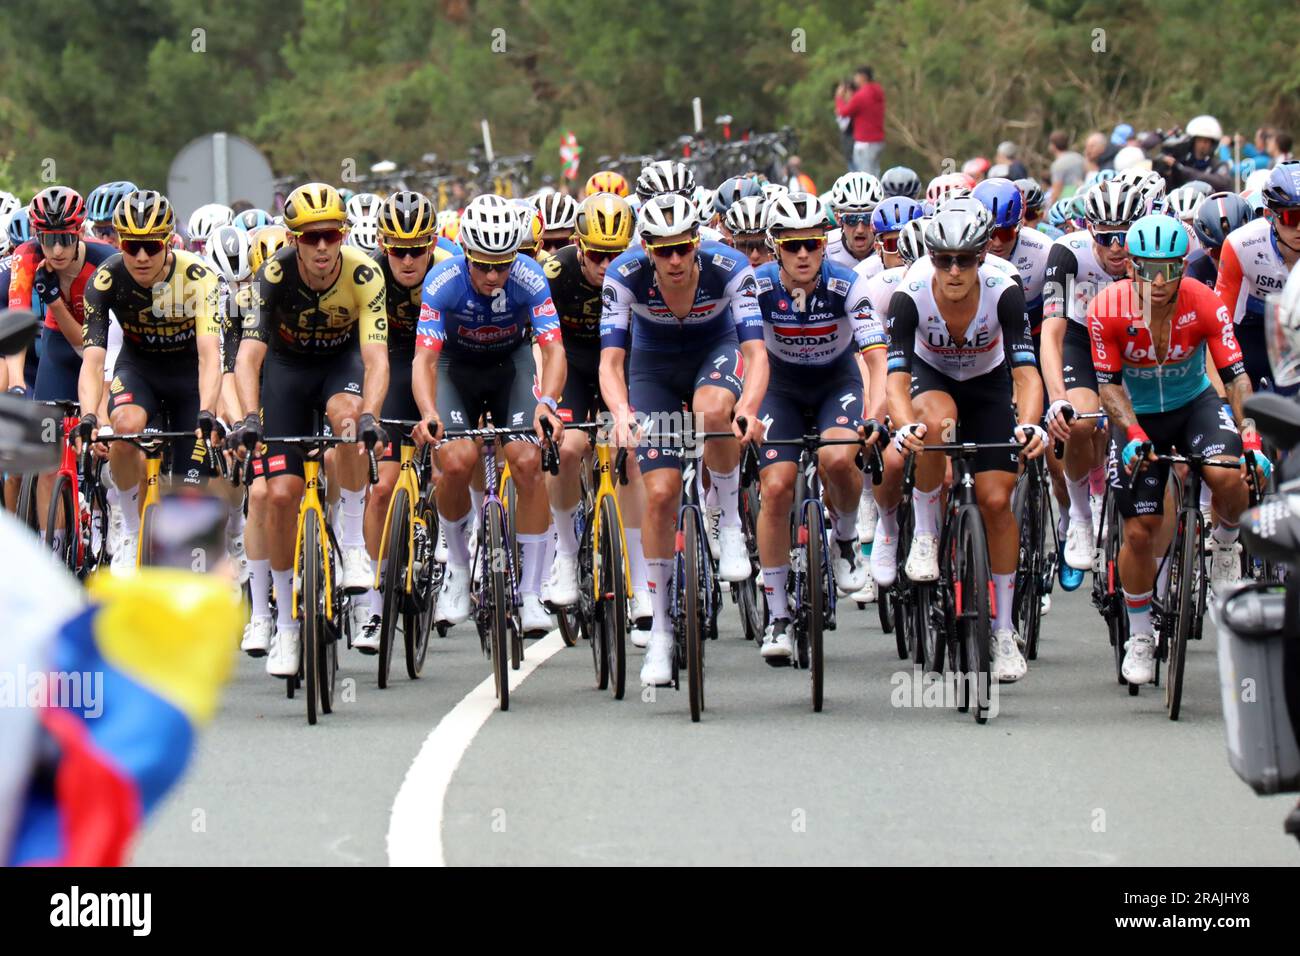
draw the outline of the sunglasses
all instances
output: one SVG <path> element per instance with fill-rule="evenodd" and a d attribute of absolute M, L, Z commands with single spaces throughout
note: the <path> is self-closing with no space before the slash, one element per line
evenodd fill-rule
<path fill-rule="evenodd" d="M 621 255 L 622 251 L 594 249 L 582 245 L 581 249 L 584 256 L 589 262 L 598 265 L 607 261 L 611 261 Z"/>
<path fill-rule="evenodd" d="M 949 272 L 954 265 L 961 271 L 966 271 L 976 266 L 979 256 L 975 253 L 964 253 L 954 254 L 934 253 L 929 256 L 932 263 L 937 271 L 944 272 Z"/>
<path fill-rule="evenodd" d="M 734 248 L 748 255 L 753 252 L 762 251 L 767 251 L 767 247 L 765 238 L 749 239 L 745 239 L 733 238 Z"/>
<path fill-rule="evenodd" d="M 92 224 L 92 232 L 96 237 L 103 238 L 111 238 L 117 235 L 117 230 L 110 224 Z"/>
<path fill-rule="evenodd" d="M 1269 207 L 1275 217 L 1276 221 L 1287 227 L 1294 228 L 1300 226 L 1300 206 L 1294 206 L 1290 207 L 1278 207 L 1280 208 Z"/>
<path fill-rule="evenodd" d="M 319 246 L 323 241 L 327 246 L 342 242 L 344 237 L 344 230 L 337 228 L 331 228 L 294 233 L 299 243 L 308 247 Z"/>
<path fill-rule="evenodd" d="M 686 257 L 692 254 L 700 241 L 698 237 L 681 242 L 673 243 L 645 244 L 647 248 L 657 257 L 666 259 L 670 258 L 675 254 Z"/>
<path fill-rule="evenodd" d="M 1139 279 L 1146 281 L 1153 281 L 1158 277 L 1163 277 L 1166 282 L 1171 282 L 1181 278 L 1184 271 L 1184 260 L 1145 260 L 1136 258 L 1132 260 L 1135 274 Z"/>
<path fill-rule="evenodd" d="M 1096 242 L 1101 245 L 1107 247 L 1117 242 L 1123 247 L 1126 240 L 1127 230 L 1093 230 L 1092 234 Z"/>
<path fill-rule="evenodd" d="M 165 248 L 167 244 L 164 240 L 154 240 L 124 239 L 121 245 L 122 251 L 126 256 L 133 257 L 142 252 L 151 257 L 161 253 Z"/>
<path fill-rule="evenodd" d="M 485 274 L 509 272 L 517 257 L 512 255 L 508 260 L 498 261 L 488 261 L 476 259 L 467 255 L 466 257 L 472 268 Z"/>
<path fill-rule="evenodd" d="M 846 227 L 869 226 L 871 221 L 871 214 L 867 213 L 846 213 L 838 217 L 841 224 Z"/>
<path fill-rule="evenodd" d="M 62 247 L 75 246 L 79 240 L 79 236 L 74 233 L 40 233 L 38 236 L 39 244 L 44 247 Z"/>
<path fill-rule="evenodd" d="M 1009 226 L 1007 227 L 1000 227 L 993 229 L 991 235 L 994 240 L 1004 243 L 1011 242 L 1015 240 L 1018 234 L 1019 228 L 1015 226 Z"/>
<path fill-rule="evenodd" d="M 887 235 L 878 235 L 876 242 L 881 251 L 891 254 L 896 254 L 898 247 L 898 234 L 895 233 Z"/>
<path fill-rule="evenodd" d="M 553 238 L 551 239 L 543 239 L 541 242 L 542 249 L 549 252 L 555 251 L 564 248 L 572 243 L 572 238 Z"/>
<path fill-rule="evenodd" d="M 774 239 L 775 243 L 784 251 L 794 252 L 805 251 L 812 253 L 823 248 L 827 238 L 823 237 L 780 238 Z"/>
<path fill-rule="evenodd" d="M 422 243 L 424 244 L 406 245 L 387 245 L 385 248 L 386 252 L 399 260 L 409 258 L 415 259 L 429 252 L 434 243 Z"/>

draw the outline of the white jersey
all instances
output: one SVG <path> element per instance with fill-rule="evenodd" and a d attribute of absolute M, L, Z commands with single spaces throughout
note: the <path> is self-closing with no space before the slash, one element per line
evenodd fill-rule
<path fill-rule="evenodd" d="M 887 328 L 889 317 L 889 303 L 894 293 L 898 290 L 900 281 L 908 269 L 905 264 L 877 272 L 867 280 L 866 292 L 873 315 Z M 859 275 L 864 274 L 859 270 Z"/>
<path fill-rule="evenodd" d="M 1032 229 L 1020 229 L 1016 243 L 1011 252 L 1009 260 L 1020 275 L 1027 308 L 1031 311 L 1041 303 L 1049 250 L 1052 243 L 1044 234 Z"/>
<path fill-rule="evenodd" d="M 1045 319 L 1064 317 L 1087 328 L 1087 313 L 1089 305 L 1097 293 L 1123 276 L 1113 276 L 1102 267 L 1095 255 L 1096 243 L 1087 229 L 1065 235 L 1053 242 L 1049 250 L 1043 289 L 1043 314 Z"/>

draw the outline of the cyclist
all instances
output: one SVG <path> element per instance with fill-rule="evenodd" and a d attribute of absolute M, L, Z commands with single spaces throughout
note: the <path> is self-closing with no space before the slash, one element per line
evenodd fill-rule
<path fill-rule="evenodd" d="M 1226 237 L 1252 220 L 1254 216 L 1249 204 L 1235 193 L 1222 192 L 1210 195 L 1200 206 L 1191 224 L 1201 247 L 1193 250 L 1188 257 L 1185 275 L 1213 288 L 1217 285 L 1218 266 Z"/>
<path fill-rule="evenodd" d="M 262 436 L 306 435 L 316 427 L 315 416 L 323 412 L 335 436 L 352 435 L 372 447 L 387 440 L 377 421 L 387 389 L 389 373 L 383 276 L 372 260 L 358 249 L 343 246 L 347 216 L 337 189 L 325 183 L 310 183 L 296 188 L 285 201 L 284 220 L 294 240 L 259 267 L 235 367 L 240 404 L 247 414 L 236 438 L 246 448 L 259 446 Z M 277 628 L 265 666 L 271 676 L 290 677 L 297 673 L 301 650 L 300 623 L 292 618 L 292 582 L 297 514 L 303 491 L 303 462 L 296 450 L 270 442 L 262 463 L 267 483 L 266 534 L 277 605 Z M 364 449 L 343 449 L 334 459 L 340 491 L 338 530 L 342 564 L 341 584 L 348 592 L 365 592 L 374 578 L 363 535 L 366 480 Z"/>
<path fill-rule="evenodd" d="M 815 418 L 817 431 L 827 439 L 852 438 L 864 430 L 873 445 L 882 429 L 878 423 L 884 412 L 885 332 L 871 312 L 866 289 L 869 279 L 825 258 L 827 215 L 820 198 L 802 193 L 774 199 L 768 213 L 768 233 L 778 258 L 755 271 L 771 376 L 759 411 L 768 438 L 787 440 L 803 435 L 807 416 Z M 792 446 L 773 446 L 760 455 L 760 506 L 757 534 L 769 618 L 760 653 L 770 663 L 788 663 L 793 651 L 786 594 L 790 568 L 790 519 L 799 450 Z M 828 511 L 832 519 L 837 552 L 832 557 L 833 576 L 841 594 L 860 592 L 870 578 L 858 546 L 857 520 L 864 476 L 857 464 L 858 446 L 832 444 L 821 449 L 817 460 L 825 478 Z M 863 380 L 852 356 L 856 351 L 866 359 L 877 395 L 863 415 Z"/>
<path fill-rule="evenodd" d="M 229 206 L 218 203 L 210 203 L 201 206 L 192 213 L 187 224 L 188 250 L 204 256 L 208 240 L 211 234 L 217 227 L 231 223 L 234 217 L 234 213 Z"/>
<path fill-rule="evenodd" d="M 1124 181 L 1117 179 L 1097 185 L 1086 194 L 1088 229 L 1056 240 L 1050 248 L 1046 271 L 1042 333 L 1038 347 L 1043 379 L 1050 403 L 1046 417 L 1052 437 L 1066 444 L 1063 461 L 1048 456 L 1054 472 L 1063 471 L 1065 495 L 1056 490 L 1065 527 L 1060 574 L 1061 587 L 1072 591 L 1081 584 L 1083 572 L 1091 567 L 1095 550 L 1089 472 L 1101 462 L 1094 420 L 1068 420 L 1070 415 L 1096 412 L 1099 408 L 1096 378 L 1086 323 L 1087 308 L 1094 295 L 1124 276 L 1128 263 L 1125 232 L 1143 213 L 1143 196 Z"/>
<path fill-rule="evenodd" d="M 1261 193 L 1266 212 L 1262 218 L 1252 221 L 1228 235 L 1222 246 L 1215 291 L 1231 312 L 1253 389 L 1263 390 L 1271 380 L 1264 330 L 1264 303 L 1267 296 L 1281 293 L 1288 274 L 1300 259 L 1300 162 L 1286 162 L 1273 168 Z"/>
<path fill-rule="evenodd" d="M 1034 229 L 1046 235 L 1049 240 L 1056 240 L 1063 232 L 1046 221 L 1045 216 L 1046 206 L 1044 194 L 1040 185 L 1033 179 L 1026 178 L 1013 181 L 1022 194 L 1023 204 L 1023 226 Z"/>
<path fill-rule="evenodd" d="M 724 181 L 714 193 L 713 211 L 720 219 L 720 227 L 726 242 L 729 235 L 725 222 L 728 212 L 737 201 L 749 197 L 761 197 L 762 193 L 761 185 L 757 179 L 751 176 L 735 176 Z"/>
<path fill-rule="evenodd" d="M 85 353 L 77 391 L 83 414 L 79 434 L 90 441 L 99 433 L 97 410 L 103 393 L 110 309 L 123 330 L 123 345 L 115 363 L 108 410 L 114 433 L 138 432 L 167 423 L 179 431 L 193 426 L 206 437 L 214 431 L 222 378 L 222 331 L 218 314 L 218 278 L 198 255 L 169 248 L 176 217 L 168 200 L 154 190 L 128 192 L 115 207 L 114 226 L 122 242 L 122 253 L 106 261 L 96 273 L 85 297 Z M 114 574 L 134 570 L 140 527 L 139 499 L 144 472 L 144 452 L 120 441 L 108 453 L 121 498 L 125 537 L 113 558 Z M 172 477 L 195 485 L 210 474 L 204 441 L 178 441 L 172 448 Z"/>
<path fill-rule="evenodd" d="M 626 178 L 616 171 L 608 170 L 595 173 L 588 179 L 584 187 L 583 196 L 587 197 L 602 192 L 612 193 L 620 197 L 627 198 L 631 191 Z"/>
<path fill-rule="evenodd" d="M 922 184 L 920 178 L 916 172 L 908 167 L 902 166 L 897 166 L 887 169 L 880 178 L 884 198 L 901 197 L 918 200 L 922 193 Z"/>
<path fill-rule="evenodd" d="M 563 424 L 556 410 L 567 371 L 559 321 L 542 265 L 519 253 L 526 227 L 513 203 L 494 195 L 481 195 L 471 202 L 460 219 L 459 240 L 466 254 L 435 266 L 428 275 L 423 290 L 413 376 L 414 394 L 424 423 L 418 433 L 421 442 L 436 439 L 444 427 L 456 430 L 474 427 L 486 411 L 499 428 L 531 425 L 539 441 L 544 437 L 543 422 L 550 423 L 556 444 L 563 445 Z M 522 628 L 527 636 L 549 630 L 551 621 L 541 601 L 547 531 L 550 523 L 537 443 L 524 440 L 507 441 L 503 451 L 515 484 Z M 470 479 L 481 457 L 475 442 L 459 438 L 439 447 L 440 477 L 437 504 L 448 548 L 448 562 L 434 618 L 453 626 L 469 617 L 470 556 L 465 527 L 471 520 Z M 529 342 L 530 331 L 543 356 L 540 398 L 534 398 L 534 361 Z M 553 579 L 552 589 L 576 591 L 576 581 Z"/>
<path fill-rule="evenodd" d="M 1164 215 L 1146 215 L 1129 227 L 1126 242 L 1130 257 L 1129 276 L 1099 292 L 1087 309 L 1092 357 L 1112 432 L 1112 489 L 1124 520 L 1119 569 L 1130 630 L 1121 672 L 1130 684 L 1148 683 L 1153 679 L 1155 648 L 1150 610 L 1157 556 L 1167 546 L 1172 530 L 1161 528 L 1169 466 L 1153 462 L 1131 491 L 1124 473 L 1132 471 L 1145 444 L 1153 454 L 1177 449 L 1222 460 L 1238 460 L 1243 453 L 1242 407 L 1252 390 L 1227 308 L 1211 289 L 1182 275 L 1189 242 L 1179 221 Z M 1212 504 L 1219 523 L 1214 527 L 1210 580 L 1215 592 L 1223 595 L 1239 575 L 1238 519 L 1249 499 L 1242 471 L 1208 467 L 1202 476 L 1213 492 Z M 1207 376 L 1206 348 L 1228 392 L 1232 410 L 1226 407 Z M 1259 450 L 1256 434 L 1246 439 L 1245 447 Z"/>
<path fill-rule="evenodd" d="M 872 256 L 875 238 L 871 226 L 871 217 L 876 207 L 885 197 L 879 180 L 866 172 L 849 172 L 839 178 L 832 187 L 829 204 L 840 227 L 828 234 L 826 254 L 832 261 L 852 269 L 865 260 L 868 278 L 881 270 L 880 257 Z"/>
<path fill-rule="evenodd" d="M 90 237 L 119 248 L 119 240 L 113 224 L 113 214 L 118 203 L 124 196 L 137 190 L 136 184 L 126 181 L 115 181 L 98 186 L 86 197 L 87 213 L 87 221 L 90 232 Z"/>
<path fill-rule="evenodd" d="M 772 261 L 773 256 L 765 231 L 765 214 L 767 203 L 761 196 L 756 195 L 740 199 L 729 208 L 722 224 L 723 240 L 745 256 L 752 268 L 756 268 L 766 262 Z"/>
<path fill-rule="evenodd" d="M 251 208 L 238 213 L 234 218 L 233 225 L 246 232 L 252 233 L 265 226 L 273 224 L 273 219 L 267 211 L 256 208 Z"/>
<path fill-rule="evenodd" d="M 693 172 L 684 163 L 668 160 L 659 160 L 643 168 L 636 183 L 636 197 L 643 204 L 653 198 L 666 193 L 675 193 L 692 200 L 692 206 L 700 217 L 700 241 L 722 241 L 724 234 L 706 224 L 708 217 L 695 200 L 696 188 Z"/>
<path fill-rule="evenodd" d="M 1020 442 L 1028 459 L 1046 451 L 1046 433 L 1037 425 L 1042 413 L 1042 391 L 1026 320 L 1023 291 L 1011 278 L 982 264 L 992 220 L 962 209 L 939 212 L 929 224 L 924 237 L 928 256 L 914 263 L 892 300 L 888 383 L 891 417 L 903 424 L 895 435 L 895 450 L 922 454 L 926 445 L 947 441 L 950 422 L 958 422 L 962 440 L 978 442 Z M 986 531 L 994 590 L 991 674 L 998 681 L 1016 681 L 1025 675 L 1027 666 L 1013 632 L 1012 608 L 1018 537 L 1010 500 L 1018 469 L 1018 455 L 985 449 L 973 461 L 977 497 Z M 918 582 L 937 580 L 940 497 L 946 461 L 943 455 L 924 454 L 917 464 L 913 503 L 915 531 L 906 566 L 907 577 Z"/>
<path fill-rule="evenodd" d="M 636 451 L 648 496 L 643 535 L 653 609 L 651 633 L 640 677 L 644 684 L 664 684 L 670 679 L 674 632 L 669 615 L 673 530 L 681 495 L 680 448 L 661 433 L 689 431 L 678 423 L 685 402 L 702 431 L 729 429 L 745 443 L 759 438 L 761 426 L 757 413 L 767 384 L 768 366 L 754 270 L 722 243 L 700 243 L 698 211 L 689 199 L 671 192 L 643 204 L 638 229 L 645 248 L 632 248 L 610 264 L 605 276 L 601 330 L 601 390 L 613 418 L 615 441 L 621 445 L 633 444 L 633 408 L 646 432 Z M 733 441 L 710 441 L 702 453 L 721 507 L 719 523 L 720 577 L 727 581 L 744 581 L 752 574 L 739 514 L 739 449 Z"/>
<path fill-rule="evenodd" d="M 988 246 L 988 254 L 1010 261 L 1018 273 L 1026 301 L 1027 315 L 1032 335 L 1040 336 L 1043 310 L 1043 287 L 1048 256 L 1051 243 L 1040 233 L 1033 229 L 1022 229 L 1024 206 L 1023 197 L 1018 187 L 1009 179 L 993 178 L 980 182 L 972 192 L 972 196 L 986 207 L 993 217 L 993 228 Z"/>
<path fill-rule="evenodd" d="M 579 207 L 578 202 L 569 195 L 558 192 L 551 192 L 539 200 L 539 213 L 543 227 L 541 238 L 541 247 L 544 252 L 554 253 L 572 244 L 574 240 L 574 233 Z"/>

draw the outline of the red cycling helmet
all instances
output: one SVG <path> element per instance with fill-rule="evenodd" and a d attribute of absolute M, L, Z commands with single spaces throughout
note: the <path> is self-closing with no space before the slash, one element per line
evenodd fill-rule
<path fill-rule="evenodd" d="M 35 233 L 77 233 L 81 231 L 86 217 L 86 207 L 82 196 L 70 187 L 54 186 L 41 191 L 32 200 L 29 207 L 30 225 Z"/>

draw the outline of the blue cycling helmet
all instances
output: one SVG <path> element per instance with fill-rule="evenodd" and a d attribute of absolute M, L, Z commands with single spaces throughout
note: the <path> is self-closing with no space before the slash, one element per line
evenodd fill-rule
<path fill-rule="evenodd" d="M 923 211 L 919 203 L 909 197 L 897 196 L 887 199 L 878 205 L 872 215 L 872 228 L 876 234 L 897 232 L 908 222 L 922 217 Z"/>
<path fill-rule="evenodd" d="M 727 212 L 736 201 L 743 198 L 762 195 L 762 188 L 760 183 L 753 177 L 734 176 L 726 180 L 717 188 L 713 198 L 713 210 L 720 216 L 725 217 Z"/>
<path fill-rule="evenodd" d="M 995 228 L 1017 227 L 1021 223 L 1024 205 L 1023 197 L 1019 189 L 1013 181 L 1003 178 L 991 178 L 983 181 L 976 185 L 972 193 L 973 197 L 983 204 L 992 215 Z"/>
<path fill-rule="evenodd" d="M 23 207 L 14 212 L 8 222 L 7 231 L 11 249 L 13 249 L 32 238 L 32 231 L 27 209 Z"/>
<path fill-rule="evenodd" d="M 1300 206 L 1300 161 L 1288 161 L 1277 165 L 1272 169 L 1266 182 L 1260 191 L 1263 202 L 1270 207 L 1287 207 Z"/>
<path fill-rule="evenodd" d="M 128 181 L 115 181 L 96 186 L 86 198 L 87 218 L 93 223 L 111 223 L 114 211 L 119 201 L 129 193 L 137 191 L 138 186 Z"/>
<path fill-rule="evenodd" d="M 1137 220 L 1127 231 L 1126 245 L 1131 257 L 1147 259 L 1181 259 L 1188 254 L 1189 242 L 1186 230 L 1176 218 L 1163 214 L 1148 214 Z"/>
<path fill-rule="evenodd" d="M 1254 217 L 1254 213 L 1249 204 L 1237 194 L 1229 192 L 1218 192 L 1211 195 L 1202 202 L 1192 222 L 1193 229 L 1204 246 L 1213 249 L 1218 249 L 1224 244 L 1229 233 L 1251 221 Z"/>
<path fill-rule="evenodd" d="M 1070 196 L 1058 200 L 1051 206 L 1048 215 L 1049 224 L 1058 228 L 1062 228 L 1068 224 L 1073 217 L 1073 200 Z"/>
<path fill-rule="evenodd" d="M 269 213 L 261 209 L 253 208 L 237 214 L 231 223 L 241 231 L 250 233 L 264 226 L 272 224 L 272 218 Z"/>

